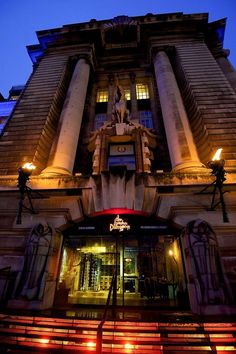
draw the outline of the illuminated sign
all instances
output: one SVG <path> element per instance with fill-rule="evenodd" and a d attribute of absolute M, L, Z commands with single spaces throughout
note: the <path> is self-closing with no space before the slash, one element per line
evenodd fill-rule
<path fill-rule="evenodd" d="M 110 224 L 110 231 L 116 230 L 120 230 L 118 231 L 121 232 L 125 230 L 126 228 L 126 230 L 130 230 L 130 225 L 117 215 L 115 219 L 114 218 L 114 223 L 112 224 Z"/>

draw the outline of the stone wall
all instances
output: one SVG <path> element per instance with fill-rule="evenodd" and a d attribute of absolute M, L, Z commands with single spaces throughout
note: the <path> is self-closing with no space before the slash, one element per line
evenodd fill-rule
<path fill-rule="evenodd" d="M 3 136 L 0 143 L 0 161 L 1 165 L 0 174 L 16 174 L 19 167 L 25 162 L 34 162 L 37 166 L 37 172 L 45 166 L 55 132 L 57 121 L 60 113 L 61 105 L 61 101 L 65 93 L 66 65 L 67 55 L 46 55 L 35 68 L 15 109 Z"/>
<path fill-rule="evenodd" d="M 182 94 L 185 101 L 186 107 L 197 147 L 202 162 L 207 162 L 212 157 L 213 153 L 218 147 L 222 147 L 227 166 L 236 167 L 236 153 L 235 134 L 236 124 L 235 120 L 236 114 L 236 96 L 229 82 L 205 44 L 199 42 L 191 45 L 183 44 L 176 45 L 176 53 L 178 64 L 181 68 L 179 68 L 179 78 L 182 83 Z"/>

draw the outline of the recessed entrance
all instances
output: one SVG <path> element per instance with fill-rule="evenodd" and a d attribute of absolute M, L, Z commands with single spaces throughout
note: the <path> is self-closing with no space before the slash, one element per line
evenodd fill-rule
<path fill-rule="evenodd" d="M 130 227 L 120 232 L 117 228 L 115 233 L 111 232 L 105 235 L 96 234 L 96 227 L 91 226 L 91 220 L 87 225 L 77 226 L 80 230 L 88 234 L 75 235 L 75 230 L 69 231 L 65 238 L 61 263 L 58 287 L 55 303 L 74 305 L 105 305 L 113 275 L 117 270 L 117 305 L 124 306 L 158 306 L 175 307 L 180 305 L 180 301 L 184 299 L 186 287 L 180 246 L 178 238 L 175 234 L 169 234 L 162 228 L 164 234 L 160 234 L 161 226 L 158 232 L 154 225 L 149 225 L 138 222 L 141 232 L 137 232 L 137 222 L 135 232 L 132 234 L 132 224 L 135 218 L 124 217 Z M 104 227 L 104 218 L 99 218 L 100 222 Z"/>

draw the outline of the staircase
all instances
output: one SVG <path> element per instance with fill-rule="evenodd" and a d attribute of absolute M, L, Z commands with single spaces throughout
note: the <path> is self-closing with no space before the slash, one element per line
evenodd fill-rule
<path fill-rule="evenodd" d="M 157 322 L 105 321 L 102 330 L 102 349 L 100 352 L 97 345 L 97 332 L 100 321 L 96 320 L 89 320 L 66 318 L 60 318 L 23 316 L 0 314 L 0 353 L 85 353 L 115 353 L 146 354 L 150 353 L 155 354 L 198 354 L 213 353 L 217 354 L 230 353 L 236 353 L 236 323 L 221 323 Z"/>

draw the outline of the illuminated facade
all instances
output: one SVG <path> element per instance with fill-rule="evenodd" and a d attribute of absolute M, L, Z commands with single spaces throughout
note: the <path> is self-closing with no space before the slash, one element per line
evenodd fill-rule
<path fill-rule="evenodd" d="M 199 314 L 236 314 L 236 212 L 235 208 L 236 158 L 235 128 L 236 124 L 236 75 L 223 49 L 224 19 L 209 24 L 207 14 L 185 15 L 181 13 L 149 15 L 137 17 L 119 16 L 109 20 L 88 22 L 37 32 L 39 44 L 27 47 L 34 65 L 33 70 L 0 140 L 0 216 L 1 220 L 0 235 L 1 300 L 10 308 L 39 309 L 69 307 L 76 305 L 105 305 L 113 277 L 116 290 L 113 300 L 117 305 L 161 309 L 184 309 Z M 215 186 L 216 173 L 206 166 L 218 147 L 223 149 L 222 153 L 227 173 Z M 17 170 L 26 162 L 32 162 L 36 167 L 32 174 L 24 175 L 24 169 Z"/>

